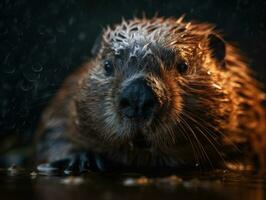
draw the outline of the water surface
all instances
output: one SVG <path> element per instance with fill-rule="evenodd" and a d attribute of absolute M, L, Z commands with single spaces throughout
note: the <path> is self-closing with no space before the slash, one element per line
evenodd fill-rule
<path fill-rule="evenodd" d="M 147 177 L 139 174 L 121 174 L 101 173 L 89 172 L 80 176 L 43 176 L 30 171 L 22 171 L 18 173 L 12 170 L 2 170 L 0 174 L 0 195 L 1 199 L 6 199 L 10 200 L 17 199 L 37 199 L 48 200 L 55 199 L 59 200 L 82 199 L 123 200 L 127 199 L 130 200 L 150 199 L 154 200 L 161 199 L 212 199 L 216 200 L 225 199 L 241 199 L 263 200 L 265 189 L 265 178 L 250 173 L 240 172 L 231 172 L 220 170 L 214 172 L 204 173 L 195 173 L 179 174 L 156 177 L 152 176 Z"/>

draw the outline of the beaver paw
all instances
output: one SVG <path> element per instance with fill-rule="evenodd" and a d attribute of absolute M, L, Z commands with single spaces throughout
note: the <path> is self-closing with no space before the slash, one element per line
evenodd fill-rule
<path fill-rule="evenodd" d="M 70 156 L 70 157 L 56 161 L 48 163 L 44 163 L 37 166 L 37 170 L 42 174 L 47 175 L 59 174 L 63 172 L 64 174 L 69 175 L 76 175 L 80 174 L 89 170 L 90 165 L 89 158 L 89 154 L 87 153 L 78 153 L 76 154 Z"/>

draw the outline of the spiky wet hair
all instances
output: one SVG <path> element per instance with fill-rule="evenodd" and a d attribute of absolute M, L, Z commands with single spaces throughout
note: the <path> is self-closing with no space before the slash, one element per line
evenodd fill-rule
<path fill-rule="evenodd" d="M 205 23 L 187 22 L 183 21 L 183 16 L 178 19 L 172 18 L 158 18 L 156 17 L 151 19 L 141 18 L 137 18 L 128 21 L 122 20 L 122 23 L 114 26 L 112 28 L 109 26 L 104 30 L 102 38 L 102 42 L 101 46 L 102 47 L 103 54 L 111 50 L 118 54 L 119 54 L 120 50 L 132 45 L 141 41 L 145 43 L 143 47 L 144 49 L 148 47 L 150 43 L 155 43 L 164 47 L 175 50 L 178 45 L 178 50 L 184 55 L 189 55 L 198 48 L 203 49 L 205 44 L 199 43 L 204 39 L 213 34 L 218 35 L 215 29 L 214 25 L 209 24 Z M 133 51 L 131 56 L 135 56 Z"/>

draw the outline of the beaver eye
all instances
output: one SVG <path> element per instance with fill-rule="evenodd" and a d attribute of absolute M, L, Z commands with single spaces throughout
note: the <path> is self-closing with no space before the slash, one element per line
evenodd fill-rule
<path fill-rule="evenodd" d="M 113 74 L 114 68 L 113 63 L 110 61 L 105 61 L 104 64 L 104 69 L 106 73 L 107 76 L 109 76 Z"/>
<path fill-rule="evenodd" d="M 178 72 L 181 74 L 182 74 L 186 73 L 188 69 L 188 65 L 184 62 L 179 62 L 181 63 L 178 63 L 176 67 Z"/>

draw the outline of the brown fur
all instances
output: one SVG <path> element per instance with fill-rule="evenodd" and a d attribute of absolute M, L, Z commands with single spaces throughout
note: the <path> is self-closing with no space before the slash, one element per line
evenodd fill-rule
<path fill-rule="evenodd" d="M 265 161 L 265 111 L 261 104 L 265 97 L 258 83 L 252 77 L 249 69 L 237 50 L 227 42 L 224 63 L 219 63 L 213 57 L 213 53 L 209 46 L 208 35 L 213 34 L 221 37 L 211 24 L 192 22 L 184 22 L 182 18 L 178 19 L 172 18 L 168 19 L 160 18 L 147 19 L 143 18 L 126 21 L 105 30 L 102 37 L 101 47 L 96 57 L 92 59 L 66 80 L 64 85 L 45 112 L 39 130 L 39 137 L 43 137 L 43 132 L 49 128 L 62 127 L 59 132 L 48 136 L 53 139 L 63 139 L 69 141 L 69 149 L 65 146 L 41 151 L 37 156 L 40 161 L 52 161 L 62 158 L 74 149 L 81 149 L 103 154 L 108 158 L 125 165 L 144 166 L 168 166 L 173 167 L 214 165 L 241 156 L 252 158 L 256 157 L 263 166 Z M 124 84 L 137 76 L 145 76 L 161 102 L 161 107 L 154 119 L 147 122 L 143 122 L 140 126 L 120 115 L 117 103 L 117 97 Z M 121 66 L 115 68 L 115 73 L 113 77 L 105 77 L 102 65 L 104 59 L 115 59 L 114 55 L 119 55 L 126 49 L 127 53 L 122 55 Z M 131 140 L 139 130 L 152 145 L 151 150 L 144 150 L 132 147 Z M 184 74 L 178 74 L 174 66 L 181 60 L 185 61 L 190 69 Z M 165 49 L 174 52 L 174 61 L 168 63 L 167 53 L 161 53 Z M 138 59 L 133 65 L 133 59 Z M 147 56 L 148 61 L 144 62 Z"/>

